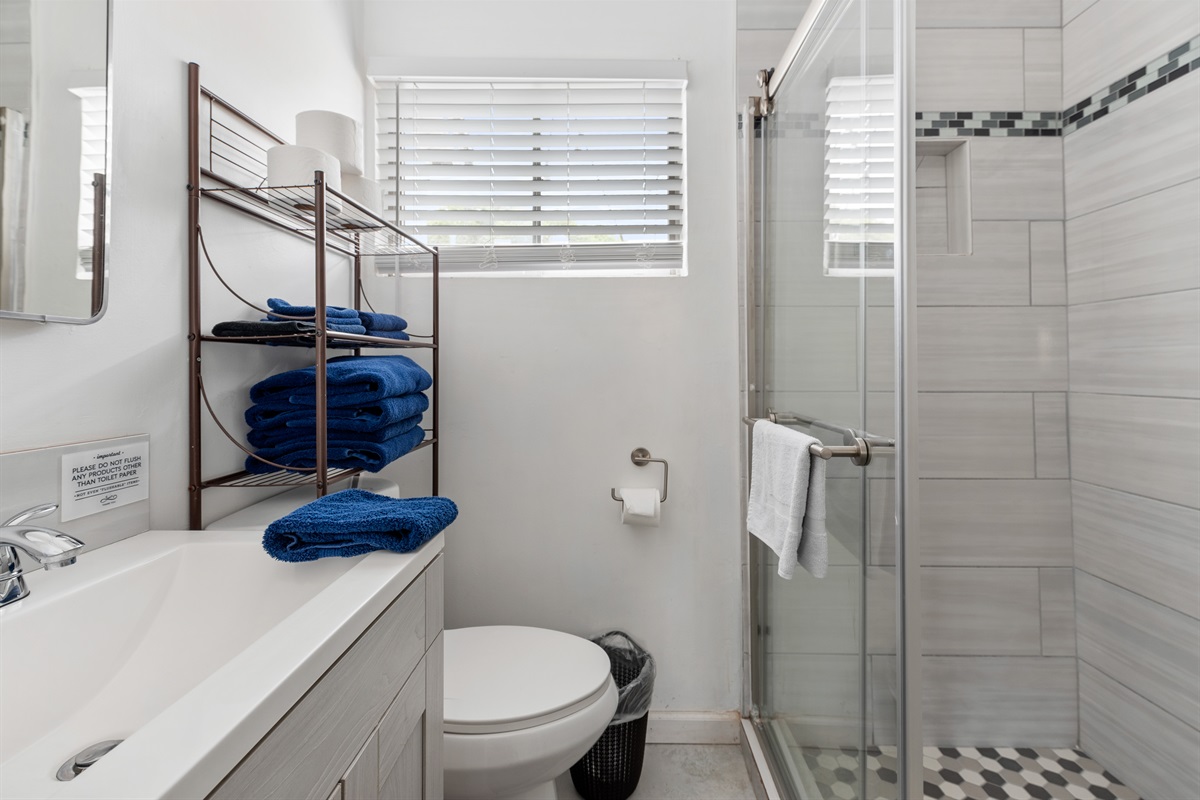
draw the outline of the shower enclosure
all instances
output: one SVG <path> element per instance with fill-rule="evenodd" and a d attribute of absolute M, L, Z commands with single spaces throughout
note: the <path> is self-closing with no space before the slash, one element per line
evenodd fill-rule
<path fill-rule="evenodd" d="M 778 577 L 775 555 L 751 536 L 749 602 L 753 611 L 748 661 L 753 675 L 749 711 L 770 759 L 776 782 L 795 798 L 919 798 L 920 755 L 904 747 L 907 741 L 921 742 L 904 695 L 916 665 L 906 659 L 906 610 L 915 590 L 905 582 L 904 501 L 903 461 L 909 458 L 901 368 L 904 360 L 906 211 L 909 131 L 895 120 L 904 118 L 907 42 L 904 4 L 878 0 L 828 0 L 811 4 L 780 65 L 764 75 L 764 95 L 749 101 L 742 117 L 747 382 L 745 423 L 761 418 L 799 428 L 834 448 L 866 443 L 870 461 L 834 456 L 827 464 L 829 568 L 822 580 L 800 570 L 792 581 Z"/>

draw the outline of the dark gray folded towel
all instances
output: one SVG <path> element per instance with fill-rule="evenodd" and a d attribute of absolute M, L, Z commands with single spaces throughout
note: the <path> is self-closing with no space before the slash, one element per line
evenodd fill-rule
<path fill-rule="evenodd" d="M 315 330 L 315 326 L 312 322 L 294 321 L 257 321 L 236 320 L 220 322 L 213 326 L 213 336 L 224 337 L 259 337 L 304 334 L 312 334 Z"/>

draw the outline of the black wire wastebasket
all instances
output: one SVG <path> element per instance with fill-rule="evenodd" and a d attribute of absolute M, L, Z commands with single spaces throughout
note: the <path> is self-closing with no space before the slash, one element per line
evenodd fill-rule
<path fill-rule="evenodd" d="M 591 639 L 604 649 L 610 660 L 611 672 L 619 692 L 618 706 L 613 719 L 598 741 L 570 770 L 575 789 L 584 800 L 626 800 L 635 790 L 639 782 L 643 764 L 648 723 L 648 714 L 656 669 L 653 657 L 622 631 L 613 631 Z"/>

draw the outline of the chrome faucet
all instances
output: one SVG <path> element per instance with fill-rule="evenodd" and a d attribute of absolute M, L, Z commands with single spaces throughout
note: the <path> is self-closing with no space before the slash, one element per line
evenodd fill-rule
<path fill-rule="evenodd" d="M 84 544 L 73 537 L 52 529 L 25 524 L 30 520 L 49 515 L 58 509 L 57 504 L 44 504 L 26 510 L 16 515 L 0 526 L 0 608 L 26 597 L 29 593 L 17 550 L 21 550 L 33 557 L 46 569 L 56 569 L 74 564 L 79 550 Z"/>

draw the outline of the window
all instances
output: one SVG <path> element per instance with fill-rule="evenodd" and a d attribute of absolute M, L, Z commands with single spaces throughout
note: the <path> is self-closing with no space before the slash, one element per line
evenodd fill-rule
<path fill-rule="evenodd" d="M 824 272 L 829 277 L 885 276 L 894 274 L 895 161 L 894 106 L 895 83 L 892 75 L 834 77 L 827 88 L 826 115 Z"/>
<path fill-rule="evenodd" d="M 384 186 L 386 216 L 440 248 L 442 273 L 684 274 L 683 80 L 377 80 L 377 175 Z"/>
<path fill-rule="evenodd" d="M 93 181 L 94 175 L 106 171 L 106 88 L 101 86 L 70 89 L 80 100 L 81 139 L 80 174 L 80 199 L 79 206 L 77 278 L 91 280 L 93 264 L 94 215 L 95 211 Z"/>

